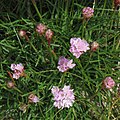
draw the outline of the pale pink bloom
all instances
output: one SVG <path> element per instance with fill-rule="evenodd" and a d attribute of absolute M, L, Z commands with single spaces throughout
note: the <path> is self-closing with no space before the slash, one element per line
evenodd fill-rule
<path fill-rule="evenodd" d="M 79 38 L 71 38 L 70 41 L 71 46 L 69 50 L 76 58 L 78 58 L 85 52 L 90 49 L 89 47 L 89 43 L 88 45 L 87 41 L 83 40 Z"/>
<path fill-rule="evenodd" d="M 34 94 L 30 94 L 28 98 L 30 103 L 35 103 L 39 102 L 39 98 L 35 95 Z"/>
<path fill-rule="evenodd" d="M 49 46 L 54 33 L 53 32 L 51 29 L 48 29 L 45 34 L 45 36 L 48 42 L 48 44 Z"/>
<path fill-rule="evenodd" d="M 103 81 L 103 88 L 110 89 L 115 86 L 115 84 L 114 80 L 110 77 L 106 77 Z"/>
<path fill-rule="evenodd" d="M 64 56 L 61 56 L 59 59 L 58 63 L 58 67 L 56 67 L 60 70 L 58 71 L 64 72 L 68 70 L 68 69 L 72 69 L 76 64 L 72 64 L 73 60 L 66 59 Z"/>
<path fill-rule="evenodd" d="M 37 25 L 36 30 L 40 35 L 43 35 L 45 32 L 47 28 L 46 25 L 45 25 L 41 23 Z"/>
<path fill-rule="evenodd" d="M 95 51 L 99 48 L 99 44 L 95 41 L 91 44 L 91 51 Z"/>
<path fill-rule="evenodd" d="M 13 70 L 14 71 L 13 76 L 13 78 L 17 79 L 21 76 L 23 76 L 24 72 L 24 67 L 21 63 L 19 64 L 11 64 L 11 70 Z"/>
<path fill-rule="evenodd" d="M 54 87 L 50 90 L 52 90 L 52 93 L 54 97 L 53 99 L 55 102 L 54 101 L 54 106 L 58 108 L 58 109 L 63 108 L 61 109 L 66 108 L 70 108 L 68 107 L 72 106 L 73 102 L 74 104 L 75 97 L 73 91 L 73 89 L 70 89 L 70 86 L 66 86 L 66 84 L 63 89 L 57 88 L 59 87 L 53 86 Z"/>
<path fill-rule="evenodd" d="M 51 91 L 54 97 L 60 90 L 57 86 L 53 86 L 53 89 L 52 87 Z"/>
<path fill-rule="evenodd" d="M 93 15 L 94 11 L 95 10 L 89 7 L 85 7 L 84 9 L 83 7 L 82 13 L 84 18 L 87 19 L 91 18 Z"/>

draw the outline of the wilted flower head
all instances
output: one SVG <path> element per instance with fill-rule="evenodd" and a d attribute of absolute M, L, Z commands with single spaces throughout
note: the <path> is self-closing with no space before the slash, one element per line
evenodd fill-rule
<path fill-rule="evenodd" d="M 15 85 L 13 81 L 8 81 L 7 83 L 7 87 L 10 88 L 14 88 Z"/>
<path fill-rule="evenodd" d="M 39 102 L 39 98 L 35 95 L 34 94 L 30 94 L 28 98 L 30 103 L 35 103 Z"/>
<path fill-rule="evenodd" d="M 86 42 L 88 41 L 82 40 L 79 38 L 71 38 L 70 41 L 71 46 L 69 50 L 76 58 L 79 58 L 80 56 L 81 55 L 85 52 L 90 49 L 89 46 L 90 45 Z"/>
<path fill-rule="evenodd" d="M 94 10 L 93 9 L 89 7 L 84 7 L 86 8 L 83 8 L 82 12 L 84 19 L 88 19 L 92 17 L 94 12 Z"/>
<path fill-rule="evenodd" d="M 19 108 L 22 112 L 23 110 L 23 113 L 25 113 L 27 109 L 28 105 L 27 105 L 23 103 L 24 104 L 21 104 Z"/>
<path fill-rule="evenodd" d="M 115 84 L 114 80 L 110 77 L 106 77 L 103 81 L 103 88 L 110 89 L 115 86 Z"/>
<path fill-rule="evenodd" d="M 21 37 L 25 37 L 26 35 L 26 31 L 24 30 L 20 30 L 19 33 L 20 38 Z"/>
<path fill-rule="evenodd" d="M 120 0 L 114 0 L 114 2 L 115 10 L 119 5 L 120 7 Z"/>
<path fill-rule="evenodd" d="M 50 45 L 51 40 L 53 36 L 53 31 L 50 29 L 48 29 L 45 34 L 45 36 L 48 42 L 48 45 Z"/>
<path fill-rule="evenodd" d="M 60 70 L 58 71 L 64 72 L 68 70 L 68 69 L 72 69 L 76 64 L 72 64 L 73 60 L 66 59 L 64 56 L 61 56 L 59 59 L 58 63 L 58 67 L 56 67 Z"/>
<path fill-rule="evenodd" d="M 41 23 L 37 25 L 36 30 L 40 35 L 43 35 L 45 32 L 47 28 L 46 25 L 45 25 Z"/>
<path fill-rule="evenodd" d="M 66 84 L 63 89 L 58 88 L 57 86 L 53 86 L 53 89 L 52 87 L 51 91 L 54 97 L 53 99 L 55 102 L 54 101 L 54 106 L 58 108 L 58 109 L 63 108 L 61 109 L 66 108 L 70 108 L 68 107 L 72 106 L 73 102 L 74 104 L 75 97 L 73 91 L 73 89 L 70 89 L 70 86 L 66 86 Z"/>
<path fill-rule="evenodd" d="M 11 64 L 11 70 L 13 70 L 14 71 L 13 76 L 13 78 L 18 79 L 19 77 L 24 75 L 24 67 L 21 63 L 19 64 Z"/>
<path fill-rule="evenodd" d="M 95 51 L 99 48 L 99 44 L 95 41 L 91 44 L 91 51 Z"/>

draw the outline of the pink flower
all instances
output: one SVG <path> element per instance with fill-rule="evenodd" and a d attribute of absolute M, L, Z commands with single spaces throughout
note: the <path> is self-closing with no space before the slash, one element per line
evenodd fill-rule
<path fill-rule="evenodd" d="M 73 60 L 66 59 L 64 56 L 61 56 L 59 59 L 58 63 L 58 67 L 56 67 L 60 70 L 58 71 L 64 72 L 68 70 L 68 69 L 72 69 L 76 64 L 72 64 Z"/>
<path fill-rule="evenodd" d="M 99 48 L 99 44 L 95 41 L 91 44 L 91 51 L 95 51 Z"/>
<path fill-rule="evenodd" d="M 106 77 L 103 81 L 103 88 L 110 89 L 115 86 L 115 84 L 114 80 L 110 77 Z"/>
<path fill-rule="evenodd" d="M 84 19 L 89 19 L 93 16 L 94 10 L 93 9 L 89 7 L 84 7 L 86 8 L 83 8 L 82 12 Z"/>
<path fill-rule="evenodd" d="M 35 103 L 39 102 L 39 98 L 35 95 L 34 94 L 30 94 L 28 98 L 30 103 Z"/>
<path fill-rule="evenodd" d="M 46 29 L 47 29 L 46 25 L 45 25 L 41 23 L 37 25 L 36 30 L 40 35 L 43 35 L 44 34 Z"/>
<path fill-rule="evenodd" d="M 88 41 L 82 40 L 79 38 L 71 38 L 70 41 L 71 46 L 69 50 L 76 58 L 78 58 L 85 52 L 90 49 L 89 46 L 90 45 L 86 42 Z"/>
<path fill-rule="evenodd" d="M 13 76 L 13 78 L 18 79 L 19 77 L 24 75 L 24 67 L 21 63 L 19 64 L 11 64 L 11 70 L 13 70 L 14 71 Z"/>
<path fill-rule="evenodd" d="M 73 91 L 73 89 L 70 89 L 70 86 L 66 86 L 66 84 L 63 89 L 59 89 L 58 87 L 54 86 L 53 87 L 51 90 L 54 97 L 53 99 L 55 102 L 54 101 L 54 106 L 58 108 L 58 109 L 63 108 L 61 109 L 66 108 L 70 108 L 68 107 L 72 106 L 73 102 L 74 104 L 75 97 Z"/>
<path fill-rule="evenodd" d="M 48 45 L 50 45 L 51 40 L 53 36 L 53 31 L 50 30 L 52 29 L 48 29 L 45 34 L 45 36 L 48 42 Z"/>

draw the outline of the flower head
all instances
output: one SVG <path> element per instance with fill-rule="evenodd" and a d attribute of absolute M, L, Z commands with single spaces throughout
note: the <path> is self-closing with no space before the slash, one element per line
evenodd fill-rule
<path fill-rule="evenodd" d="M 41 23 L 37 25 L 36 30 L 40 35 L 43 35 L 44 34 L 46 29 L 47 29 L 46 25 L 45 25 Z"/>
<path fill-rule="evenodd" d="M 70 89 L 70 86 L 66 86 L 66 84 L 63 89 L 58 88 L 57 86 L 53 86 L 53 88 L 51 90 L 54 97 L 53 99 L 55 102 L 54 101 L 54 106 L 58 108 L 58 109 L 63 108 L 61 109 L 66 108 L 70 108 L 68 107 L 72 106 L 73 102 L 74 104 L 75 97 L 73 91 L 73 89 Z"/>
<path fill-rule="evenodd" d="M 72 69 L 76 64 L 72 64 L 73 60 L 66 59 L 64 56 L 61 56 L 59 59 L 58 63 L 58 67 L 56 67 L 60 70 L 58 71 L 64 72 L 68 70 L 68 69 Z"/>
<path fill-rule="evenodd" d="M 85 52 L 90 49 L 89 46 L 90 45 L 86 42 L 88 41 L 82 40 L 79 38 L 71 38 L 70 41 L 71 46 L 69 50 L 76 58 L 78 58 Z"/>
<path fill-rule="evenodd" d="M 13 70 L 14 71 L 13 76 L 13 78 L 18 79 L 19 77 L 24 75 L 24 67 L 21 63 L 19 64 L 11 64 L 11 70 Z"/>
<path fill-rule="evenodd" d="M 53 32 L 51 29 L 48 29 L 45 34 L 45 36 L 48 42 L 48 44 L 49 46 L 54 33 Z"/>
<path fill-rule="evenodd" d="M 103 88 L 110 89 L 114 87 L 115 85 L 115 84 L 114 80 L 110 77 L 106 77 L 103 81 Z"/>
<path fill-rule="evenodd" d="M 93 16 L 94 10 L 93 9 L 89 7 L 84 7 L 86 8 L 83 8 L 82 12 L 84 19 L 89 19 Z"/>
<path fill-rule="evenodd" d="M 95 41 L 91 44 L 91 51 L 95 51 L 99 48 L 99 44 Z"/>
<path fill-rule="evenodd" d="M 30 94 L 28 98 L 30 103 L 35 103 L 39 102 L 39 98 L 35 95 L 34 94 Z"/>

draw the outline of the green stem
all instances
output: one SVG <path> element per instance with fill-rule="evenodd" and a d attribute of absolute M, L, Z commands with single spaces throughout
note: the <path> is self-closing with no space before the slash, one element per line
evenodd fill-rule
<path fill-rule="evenodd" d="M 38 15 L 42 21 L 42 17 L 36 5 L 36 4 L 35 0 L 32 0 L 32 2 Z"/>

